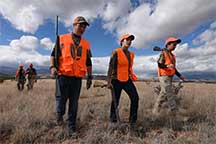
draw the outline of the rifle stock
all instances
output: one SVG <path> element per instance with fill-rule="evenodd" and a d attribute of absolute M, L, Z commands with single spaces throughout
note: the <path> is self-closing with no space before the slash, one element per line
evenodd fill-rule
<path fill-rule="evenodd" d="M 153 49 L 153 51 L 162 51 L 164 49 L 162 48 L 161 48 L 157 46 L 156 45 Z"/>

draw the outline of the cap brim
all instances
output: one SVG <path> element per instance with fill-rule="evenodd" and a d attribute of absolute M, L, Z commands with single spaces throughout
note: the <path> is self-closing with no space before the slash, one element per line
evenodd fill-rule
<path fill-rule="evenodd" d="M 82 24 L 87 24 L 85 25 L 89 26 L 89 23 L 85 21 L 81 22 L 78 23 Z"/>
<path fill-rule="evenodd" d="M 182 42 L 181 41 L 180 39 L 176 39 L 176 40 L 171 41 L 168 43 L 166 44 L 174 43 L 174 42 L 178 44 Z"/>
<path fill-rule="evenodd" d="M 133 39 L 134 41 L 135 37 L 134 35 L 131 35 L 127 38 L 131 38 L 132 41 Z"/>
<path fill-rule="evenodd" d="M 178 39 L 176 40 L 177 44 L 181 43 L 181 39 Z"/>

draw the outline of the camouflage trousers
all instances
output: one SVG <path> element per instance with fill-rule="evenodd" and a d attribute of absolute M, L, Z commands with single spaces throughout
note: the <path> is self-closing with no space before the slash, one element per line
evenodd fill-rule
<path fill-rule="evenodd" d="M 26 80 L 24 79 L 18 79 L 17 82 L 17 86 L 18 90 L 22 91 L 24 89 L 24 85 Z"/>
<path fill-rule="evenodd" d="M 176 96 L 173 91 L 172 88 L 172 81 L 173 77 L 167 76 L 160 76 L 159 78 L 161 90 L 155 104 L 153 112 L 155 113 L 160 112 L 160 109 L 163 108 L 167 108 L 171 110 L 172 111 L 177 109 Z"/>
<path fill-rule="evenodd" d="M 27 86 L 28 90 L 33 89 L 34 84 L 35 80 L 36 79 L 30 78 L 32 79 L 28 79 L 28 81 Z"/>

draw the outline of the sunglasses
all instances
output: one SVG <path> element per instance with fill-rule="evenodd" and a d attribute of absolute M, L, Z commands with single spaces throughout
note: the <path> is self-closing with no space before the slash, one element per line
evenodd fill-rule
<path fill-rule="evenodd" d="M 131 38 L 128 38 L 124 39 L 124 41 L 131 42 L 132 42 Z"/>
<path fill-rule="evenodd" d="M 170 45 L 175 46 L 177 46 L 177 43 L 170 43 Z"/>
<path fill-rule="evenodd" d="M 85 29 L 86 29 L 87 26 L 84 24 L 78 24 L 78 28 L 82 29 L 80 28 Z"/>

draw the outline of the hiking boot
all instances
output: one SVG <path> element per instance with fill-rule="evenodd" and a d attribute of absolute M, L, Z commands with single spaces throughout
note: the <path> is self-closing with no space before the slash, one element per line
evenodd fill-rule
<path fill-rule="evenodd" d="M 57 114 L 57 119 L 56 117 L 57 121 L 57 125 L 60 126 L 63 124 L 63 116 L 59 114 Z"/>
<path fill-rule="evenodd" d="M 130 128 L 131 130 L 135 129 L 136 125 L 136 122 L 130 122 Z"/>
<path fill-rule="evenodd" d="M 77 132 L 73 129 L 69 129 L 68 134 L 68 136 L 72 139 L 76 139 L 77 137 Z"/>

